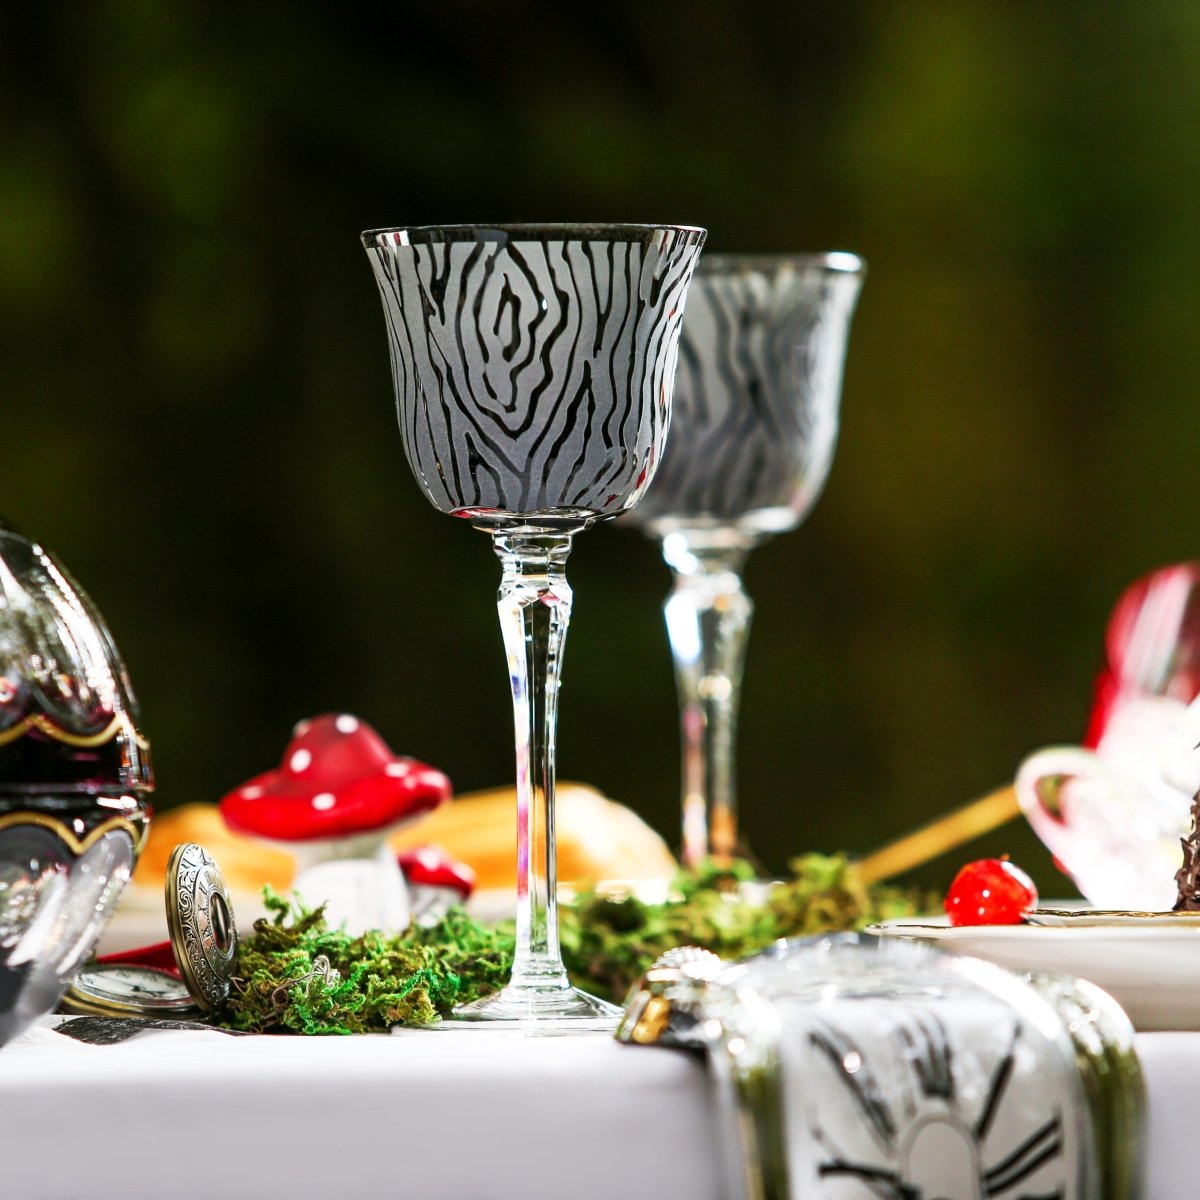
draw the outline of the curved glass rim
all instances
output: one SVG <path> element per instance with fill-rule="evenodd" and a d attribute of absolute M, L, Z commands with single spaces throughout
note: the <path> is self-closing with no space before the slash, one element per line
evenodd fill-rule
<path fill-rule="evenodd" d="M 5 537 L 13 537 L 31 545 L 37 544 L 21 530 L 8 521 L 4 514 L 0 513 L 0 538 Z"/>
<path fill-rule="evenodd" d="M 723 270 L 738 271 L 775 271 L 787 267 L 802 269 L 818 268 L 837 273 L 865 275 L 867 264 L 861 257 L 849 251 L 830 251 L 823 252 L 780 253 L 776 254 L 707 252 L 702 255 L 697 267 L 697 272 L 705 274 Z"/>
<path fill-rule="evenodd" d="M 524 234 L 535 240 L 635 240 L 662 232 L 707 236 L 707 229 L 691 225 L 585 222 L 581 223 L 505 223 L 398 226 L 382 227 L 365 230 L 360 236 L 364 246 L 371 248 L 379 237 L 391 234 L 417 235 L 417 240 L 423 243 L 471 240 L 491 240 L 488 235 L 505 235 Z"/>

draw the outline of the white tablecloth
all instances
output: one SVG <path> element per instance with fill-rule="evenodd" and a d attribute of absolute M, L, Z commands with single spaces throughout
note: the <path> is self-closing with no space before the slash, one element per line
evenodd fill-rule
<path fill-rule="evenodd" d="M 719 1200 L 719 1178 L 705 1070 L 700 1060 L 678 1051 L 622 1046 L 603 1036 L 533 1039 L 489 1032 L 404 1032 L 391 1037 L 229 1037 L 207 1032 L 149 1032 L 116 1046 L 87 1046 L 42 1027 L 0 1051 L 0 1195 L 7 1200 L 210 1200 L 340 1199 L 347 1196 L 420 1197 L 424 1200 L 610 1200 L 618 1196 Z M 1192 1200 L 1200 1191 L 1193 1149 L 1195 1080 L 1200 1078 L 1200 1034 L 1152 1033 L 1137 1037 L 1150 1091 L 1145 1200 Z"/>

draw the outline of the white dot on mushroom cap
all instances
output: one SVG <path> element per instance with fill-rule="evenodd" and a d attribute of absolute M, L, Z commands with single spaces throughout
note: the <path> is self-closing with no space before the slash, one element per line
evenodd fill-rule
<path fill-rule="evenodd" d="M 289 761 L 289 768 L 294 772 L 302 772 L 311 764 L 312 758 L 311 752 L 306 749 L 299 749 L 293 753 Z"/>
<path fill-rule="evenodd" d="M 241 794 L 243 798 L 251 800 L 260 798 L 264 793 L 264 789 L 260 786 L 248 786 L 241 789 Z"/>
<path fill-rule="evenodd" d="M 338 732 L 345 734 L 352 734 L 359 728 L 359 721 L 354 717 L 350 715 L 340 715 L 335 722 L 335 727 Z"/>
<path fill-rule="evenodd" d="M 314 796 L 311 803 L 313 808 L 319 810 L 323 811 L 331 809 L 335 804 L 335 796 L 331 793 L 326 792 Z"/>
<path fill-rule="evenodd" d="M 385 774 L 392 776 L 402 776 L 408 773 L 408 767 L 406 763 L 400 762 L 390 762 L 385 767 Z"/>

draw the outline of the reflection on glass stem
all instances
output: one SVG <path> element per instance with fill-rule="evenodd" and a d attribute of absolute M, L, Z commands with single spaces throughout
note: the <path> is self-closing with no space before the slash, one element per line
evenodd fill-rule
<path fill-rule="evenodd" d="M 497 604 L 508 663 L 514 706 L 518 832 L 516 950 L 510 989 L 567 989 L 569 985 L 558 947 L 554 812 L 555 776 L 555 734 L 559 680 L 573 596 L 564 570 L 571 547 L 572 534 L 497 533 L 493 544 L 504 568 Z"/>
<path fill-rule="evenodd" d="M 725 532 L 715 540 L 710 531 L 678 530 L 663 537 L 663 555 L 674 574 L 674 589 L 663 605 L 680 697 L 683 792 L 683 860 L 690 867 L 708 857 L 726 864 L 738 853 L 737 809 L 734 765 L 738 700 L 753 603 L 742 587 L 741 568 L 754 539 Z"/>

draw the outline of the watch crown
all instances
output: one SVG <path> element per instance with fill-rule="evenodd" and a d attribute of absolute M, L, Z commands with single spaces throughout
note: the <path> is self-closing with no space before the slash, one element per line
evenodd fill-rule
<path fill-rule="evenodd" d="M 680 946 L 668 951 L 657 959 L 632 989 L 627 1000 L 626 1010 L 616 1032 L 617 1040 L 625 1043 L 648 1044 L 664 1043 L 679 1046 L 699 1046 L 703 1044 L 700 1028 L 700 1012 L 710 987 L 724 968 L 724 962 L 713 952 L 694 946 Z"/>

